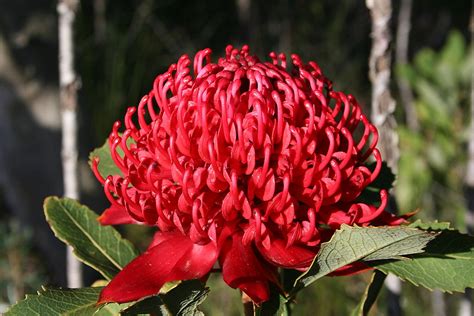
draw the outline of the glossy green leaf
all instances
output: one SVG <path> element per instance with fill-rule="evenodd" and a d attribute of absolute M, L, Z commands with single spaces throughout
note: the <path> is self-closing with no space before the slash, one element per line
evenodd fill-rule
<path fill-rule="evenodd" d="M 138 252 L 130 242 L 122 238 L 118 232 L 113 227 L 100 225 L 97 219 L 99 217 L 92 210 L 74 200 L 65 198 L 50 197 L 45 200 L 44 209 L 47 221 L 58 238 L 72 247 L 75 255 L 83 262 L 100 272 L 103 276 L 109 280 L 123 268 L 127 264 L 138 255 Z"/>
<path fill-rule="evenodd" d="M 45 315 L 54 316 L 93 315 L 99 308 L 96 304 L 98 296 L 102 288 L 98 287 L 94 287 L 90 288 L 70 289 L 60 289 L 44 288 L 39 291 L 38 294 L 27 294 L 25 299 L 12 306 L 5 314 L 5 316 L 14 316 L 37 315 L 41 316 Z"/>
<path fill-rule="evenodd" d="M 436 233 L 421 230 L 405 226 L 387 227 L 367 227 L 349 226 L 343 224 L 340 229 L 335 232 L 331 239 L 327 242 L 322 244 L 319 252 L 309 269 L 296 280 L 293 294 L 300 289 L 309 285 L 324 276 L 334 271 L 351 263 L 361 260 L 366 261 L 386 259 L 398 259 L 404 256 L 411 254 L 421 253 L 428 242 L 434 238 Z"/>

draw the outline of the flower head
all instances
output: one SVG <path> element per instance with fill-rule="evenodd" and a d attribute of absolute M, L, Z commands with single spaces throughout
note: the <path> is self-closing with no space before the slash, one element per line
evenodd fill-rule
<path fill-rule="evenodd" d="M 397 224 L 402 221 L 384 211 L 387 201 L 387 191 L 381 190 L 379 206 L 364 204 L 356 199 L 379 174 L 382 161 L 377 146 L 377 130 L 367 119 L 354 97 L 334 90 L 315 62 L 304 63 L 298 55 L 291 55 L 290 63 L 284 54 L 270 53 L 271 62 L 263 62 L 250 54 L 247 45 L 240 50 L 228 46 L 224 57 L 213 63 L 210 48 L 198 52 L 193 61 L 185 54 L 164 73 L 157 77 L 149 94 L 143 97 L 138 106 L 129 108 L 125 116 L 125 129 L 120 133 L 121 122 L 115 122 L 109 141 L 112 158 L 123 174 L 103 179 L 97 168 L 98 160 L 93 163 L 94 173 L 102 183 L 111 205 L 100 218 L 102 224 L 141 223 L 158 227 L 158 232 L 148 250 L 129 264 L 102 292 L 100 301 L 126 302 L 157 293 L 165 282 L 205 277 L 217 262 L 222 270 L 223 279 L 232 287 L 241 289 L 257 303 L 268 300 L 270 282 L 278 286 L 277 267 L 306 270 L 317 253 L 321 242 L 327 240 L 341 224 Z M 367 165 L 369 158 L 377 161 L 372 171 Z"/>

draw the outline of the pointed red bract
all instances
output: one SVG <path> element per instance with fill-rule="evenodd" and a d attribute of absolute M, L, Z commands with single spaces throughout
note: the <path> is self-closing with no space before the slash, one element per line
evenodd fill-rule
<path fill-rule="evenodd" d="M 171 281 L 197 279 L 202 277 L 209 273 L 217 258 L 217 248 L 215 243 L 209 243 L 205 245 L 199 245 L 194 243 L 184 235 L 170 234 L 171 237 L 151 248 L 128 264 L 102 291 L 99 299 L 99 303 L 113 302 L 127 302 L 140 299 L 140 298 L 157 294 L 165 283 Z"/>
<path fill-rule="evenodd" d="M 267 263 L 259 259 L 251 245 L 243 245 L 241 236 L 234 234 L 225 243 L 221 250 L 219 261 L 222 267 L 222 273 L 224 281 L 230 286 L 234 288 L 238 288 L 245 292 L 257 305 L 269 299 L 269 289 L 270 283 L 279 284 L 275 274 L 276 270 Z"/>
<path fill-rule="evenodd" d="M 269 298 L 269 285 L 280 287 L 274 272 L 279 268 L 305 270 L 318 252 L 321 242 L 327 241 L 342 224 L 365 226 L 370 225 L 398 225 L 405 220 L 385 212 L 388 196 L 385 190 L 380 191 L 380 202 L 373 205 L 358 201 L 358 197 L 380 174 L 382 159 L 376 147 L 378 136 L 377 130 L 368 120 L 354 97 L 335 90 L 315 62 L 304 63 L 298 55 L 270 54 L 271 62 L 261 61 L 250 53 L 246 45 L 240 50 L 228 46 L 224 57 L 212 62 L 210 48 L 198 52 L 192 61 L 186 54 L 155 79 L 152 89 L 136 106 L 127 110 L 122 131 L 120 121 L 114 124 L 109 140 L 112 159 L 123 174 L 104 178 L 100 175 L 97 158 L 92 161 L 92 168 L 112 205 L 100 219 L 103 224 L 114 224 L 135 222 L 157 227 L 158 232 L 149 250 L 126 267 L 103 292 L 101 300 L 123 302 L 156 293 L 165 281 L 201 277 L 208 273 L 218 255 L 224 280 L 232 287 L 241 289 L 259 304 Z M 361 270 L 360 266 L 350 266 L 337 272 L 343 274 Z M 368 168 L 370 161 L 376 162 L 374 167 Z"/>
<path fill-rule="evenodd" d="M 314 249 L 312 252 L 310 248 L 308 248 L 296 245 L 286 246 L 281 239 L 274 239 L 268 249 L 263 246 L 258 247 L 260 252 L 266 260 L 276 266 L 284 268 L 293 269 L 303 270 L 309 268 L 314 258 Z"/>
<path fill-rule="evenodd" d="M 123 207 L 112 205 L 112 206 L 106 209 L 98 219 L 101 224 L 104 225 L 109 225 L 130 224 L 134 224 L 138 223 L 137 221 L 132 218 L 124 207 Z"/>

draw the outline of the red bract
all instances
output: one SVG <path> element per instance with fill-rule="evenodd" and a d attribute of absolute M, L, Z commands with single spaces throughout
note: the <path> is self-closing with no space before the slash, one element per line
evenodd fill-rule
<path fill-rule="evenodd" d="M 315 62 L 303 63 L 297 55 L 291 55 L 292 64 L 288 67 L 285 55 L 269 54 L 273 62 L 261 62 L 244 46 L 240 51 L 228 45 L 225 57 L 214 63 L 210 60 L 211 49 L 205 49 L 196 54 L 192 71 L 189 57 L 184 55 L 164 73 L 157 77 L 149 94 L 142 98 L 137 108 L 130 107 L 125 116 L 125 130 L 119 134 L 120 122 L 115 122 L 109 141 L 113 160 L 124 174 L 103 179 L 98 172 L 96 159 L 93 165 L 94 172 L 103 185 L 111 205 L 100 218 L 101 224 L 141 223 L 159 227 L 154 241 L 147 251 L 124 268 L 101 293 L 100 302 L 127 302 L 157 293 L 165 282 L 205 277 L 217 262 L 222 270 L 223 280 L 232 287 L 241 289 L 258 304 L 268 299 L 270 282 L 278 287 L 277 268 L 307 269 L 322 243 L 342 224 L 398 224 L 402 221 L 385 212 L 387 193 L 382 190 L 378 207 L 355 201 L 363 190 L 378 176 L 382 161 L 377 146 L 377 130 L 367 119 L 354 97 L 334 90 Z M 347 273 L 362 268 L 358 265 L 344 268 L 340 273 Z M 375 169 L 370 170 L 366 163 L 369 158 L 376 161 Z"/>

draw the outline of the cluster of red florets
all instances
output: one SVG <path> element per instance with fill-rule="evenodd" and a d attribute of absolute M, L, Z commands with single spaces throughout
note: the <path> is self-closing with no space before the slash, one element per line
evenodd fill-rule
<path fill-rule="evenodd" d="M 211 49 L 205 49 L 195 55 L 192 75 L 190 58 L 184 55 L 164 73 L 157 77 L 150 93 L 143 98 L 137 108 L 129 108 L 125 117 L 125 129 L 120 133 L 120 122 L 115 123 L 109 139 L 112 158 L 123 174 L 103 179 L 98 172 L 96 159 L 93 168 L 112 205 L 100 218 L 103 224 L 140 223 L 157 226 L 159 230 L 155 241 L 148 251 L 163 252 L 170 240 L 178 247 L 201 250 L 182 255 L 179 262 L 169 262 L 171 279 L 197 278 L 207 274 L 218 260 L 224 279 L 229 285 L 243 289 L 256 303 L 268 299 L 268 283 L 279 283 L 274 274 L 276 267 L 306 269 L 318 251 L 321 241 L 327 240 L 341 224 L 397 224 L 401 222 L 384 211 L 387 201 L 387 191 L 381 190 L 379 206 L 357 202 L 358 195 L 379 175 L 382 161 L 377 146 L 377 130 L 367 119 L 354 97 L 334 90 L 315 62 L 303 63 L 298 55 L 291 55 L 291 65 L 287 65 L 286 55 L 269 54 L 273 62 L 263 62 L 250 54 L 247 45 L 240 50 L 228 46 L 225 57 L 212 64 L 210 59 Z M 128 289 L 119 275 L 103 292 L 102 300 L 125 301 L 138 298 L 136 294 L 118 297 L 115 293 Z M 135 287 L 134 291 L 141 297 L 157 291 L 170 277 L 162 277 L 154 286 L 146 285 L 146 293 Z M 198 273 L 176 273 L 183 263 Z M 372 171 L 367 165 L 368 158 L 377 161 Z M 210 262 L 198 263 L 200 255 L 211 258 Z M 253 269 L 243 267 L 246 263 L 254 265 Z"/>

